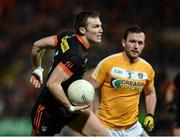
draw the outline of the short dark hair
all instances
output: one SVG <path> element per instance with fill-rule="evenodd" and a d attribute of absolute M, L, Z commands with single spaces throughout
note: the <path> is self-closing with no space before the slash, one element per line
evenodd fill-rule
<path fill-rule="evenodd" d="M 80 13 L 76 14 L 74 19 L 73 26 L 74 24 L 75 33 L 82 35 L 80 31 L 79 30 L 80 27 L 85 27 L 89 24 L 87 24 L 87 20 L 89 17 L 94 18 L 101 16 L 99 15 L 101 14 L 97 11 L 81 11 Z"/>
<path fill-rule="evenodd" d="M 139 33 L 143 32 L 145 34 L 144 30 L 139 26 L 137 25 L 131 25 L 126 28 L 125 29 L 123 33 L 123 37 L 122 38 L 126 40 L 129 33 Z"/>

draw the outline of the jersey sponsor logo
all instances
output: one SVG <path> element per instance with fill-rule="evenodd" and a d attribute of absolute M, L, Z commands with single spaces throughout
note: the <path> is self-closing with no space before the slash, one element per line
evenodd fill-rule
<path fill-rule="evenodd" d="M 64 54 L 68 49 L 70 49 L 69 45 L 67 41 L 68 36 L 67 36 L 63 38 L 62 37 L 61 44 L 61 49 Z"/>
<path fill-rule="evenodd" d="M 122 68 L 117 67 L 113 67 L 110 73 L 112 76 L 117 76 L 122 78 L 126 78 L 134 80 L 147 80 L 148 78 L 148 76 L 146 72 L 139 72 L 131 70 L 127 70 Z"/>
<path fill-rule="evenodd" d="M 121 81 L 119 79 L 113 78 L 111 80 L 111 86 L 115 88 L 120 88 L 121 85 Z"/>
<path fill-rule="evenodd" d="M 124 80 L 116 78 L 112 78 L 111 81 L 111 85 L 112 87 L 120 90 L 131 91 L 136 91 L 141 92 L 145 83 L 145 82 L 136 81 Z"/>
<path fill-rule="evenodd" d="M 133 92 L 141 92 L 143 88 L 144 87 L 133 87 L 124 85 L 120 87 L 119 90 Z"/>

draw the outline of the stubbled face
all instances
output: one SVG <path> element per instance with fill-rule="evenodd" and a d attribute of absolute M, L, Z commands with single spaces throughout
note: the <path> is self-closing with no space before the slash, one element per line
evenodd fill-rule
<path fill-rule="evenodd" d="M 122 40 L 122 44 L 124 48 L 125 52 L 127 56 L 130 60 L 134 60 L 134 59 L 138 58 L 141 53 L 142 52 L 145 45 L 145 34 L 142 32 L 138 33 L 129 33 L 126 40 L 124 39 Z"/>
<path fill-rule="evenodd" d="M 103 34 L 102 24 L 99 18 L 98 17 L 96 18 L 88 18 L 87 23 L 87 25 L 85 29 L 86 30 L 85 33 L 86 36 L 88 41 L 92 44 L 93 43 L 99 43 L 101 42 L 102 32 Z"/>

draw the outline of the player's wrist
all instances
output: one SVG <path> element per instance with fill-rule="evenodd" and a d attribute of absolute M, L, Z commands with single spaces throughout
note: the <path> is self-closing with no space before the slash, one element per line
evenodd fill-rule
<path fill-rule="evenodd" d="M 36 68 L 35 68 L 32 73 L 34 75 L 38 77 L 39 77 L 39 78 L 42 84 L 43 82 L 43 73 L 44 69 L 40 66 Z"/>
<path fill-rule="evenodd" d="M 40 66 L 37 66 L 35 69 L 43 70 L 44 69 Z"/>
<path fill-rule="evenodd" d="M 33 72 L 31 73 L 38 75 L 36 76 L 41 76 L 44 70 L 41 66 L 37 67 L 33 70 Z"/>
<path fill-rule="evenodd" d="M 147 112 L 146 117 L 149 116 L 150 116 L 154 119 L 155 118 L 153 114 L 152 113 L 148 113 Z"/>
<path fill-rule="evenodd" d="M 74 112 L 75 111 L 75 107 L 71 105 L 70 105 L 67 107 L 69 112 Z"/>

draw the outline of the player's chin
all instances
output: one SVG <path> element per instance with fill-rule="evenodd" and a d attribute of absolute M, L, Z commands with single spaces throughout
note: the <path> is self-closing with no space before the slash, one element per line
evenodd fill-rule
<path fill-rule="evenodd" d="M 135 59 L 139 57 L 139 55 L 135 54 L 137 55 L 131 55 L 131 57 Z"/>
<path fill-rule="evenodd" d="M 101 43 L 102 40 L 100 39 L 96 39 L 95 42 L 97 43 Z"/>
<path fill-rule="evenodd" d="M 129 54 L 133 57 L 138 57 L 139 55 L 139 53 L 137 52 L 132 52 Z"/>

